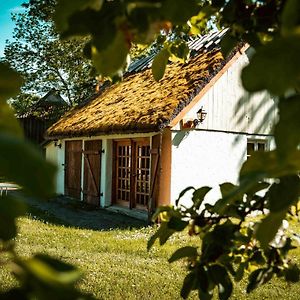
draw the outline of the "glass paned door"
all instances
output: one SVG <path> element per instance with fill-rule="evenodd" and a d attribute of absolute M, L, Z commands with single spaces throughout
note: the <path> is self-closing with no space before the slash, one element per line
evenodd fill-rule
<path fill-rule="evenodd" d="M 128 142 L 117 142 L 116 147 L 115 155 L 116 169 L 115 173 L 116 177 L 115 179 L 116 185 L 115 189 L 116 203 L 128 206 L 130 201 L 130 179 L 131 157 L 131 144 Z"/>
<path fill-rule="evenodd" d="M 114 141 L 114 154 L 113 195 L 115 204 L 122 205 L 131 208 L 147 209 L 149 200 L 150 186 L 150 146 L 149 141 L 134 139 L 136 140 Z"/>

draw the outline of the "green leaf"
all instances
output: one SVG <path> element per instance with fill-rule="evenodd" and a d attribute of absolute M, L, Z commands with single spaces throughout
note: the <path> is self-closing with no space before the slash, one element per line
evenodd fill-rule
<path fill-rule="evenodd" d="M 55 271 L 60 272 L 66 272 L 75 271 L 78 269 L 73 265 L 69 264 L 62 261 L 49 256 L 50 255 L 42 254 L 36 254 L 35 257 L 37 259 L 48 265 L 50 267 L 54 269 Z M 71 279 L 71 281 L 66 281 L 72 283 L 78 280 L 80 275 L 81 274 L 78 274 L 76 279 Z"/>
<path fill-rule="evenodd" d="M 295 283 L 300 281 L 300 271 L 297 265 L 293 264 L 291 265 L 290 265 L 288 269 L 284 270 L 284 274 L 286 281 Z"/>
<path fill-rule="evenodd" d="M 193 15 L 190 19 L 188 23 L 190 27 L 190 33 L 193 35 L 203 34 L 207 33 L 207 29 L 211 26 L 210 21 L 210 20 L 212 16 L 216 11 L 217 10 L 208 3 L 206 3 L 201 7 L 201 11 L 200 9 L 197 14 Z"/>
<path fill-rule="evenodd" d="M 247 263 L 241 263 L 238 268 L 234 277 L 234 280 L 238 282 L 242 280 L 244 275 L 245 270 L 247 267 Z"/>
<path fill-rule="evenodd" d="M 259 285 L 260 279 L 263 275 L 265 270 L 264 268 L 260 268 L 251 273 L 249 277 L 249 282 L 247 286 L 247 293 L 249 293 L 253 290 Z"/>
<path fill-rule="evenodd" d="M 238 40 L 234 37 L 228 33 L 222 38 L 220 45 L 221 45 L 221 50 L 224 57 L 226 58 L 230 53 L 236 46 L 238 42 Z"/>
<path fill-rule="evenodd" d="M 171 263 L 183 258 L 188 257 L 192 257 L 194 258 L 198 256 L 197 248 L 195 247 L 189 246 L 185 246 L 187 247 L 183 247 L 175 251 L 169 259 L 168 262 Z"/>
<path fill-rule="evenodd" d="M 261 251 L 257 250 L 256 250 L 250 258 L 249 261 L 250 262 L 253 264 L 254 263 L 258 265 L 263 265 L 267 262 L 266 261 Z"/>
<path fill-rule="evenodd" d="M 236 14 L 237 16 L 237 11 L 239 10 L 239 6 L 237 1 L 235 0 L 228 0 L 230 1 L 226 1 L 226 4 L 224 8 L 222 13 L 223 17 L 227 22 L 231 23 L 235 22 Z"/>
<path fill-rule="evenodd" d="M 81 276 L 81 272 L 75 267 L 71 265 L 43 254 L 38 254 L 26 260 L 17 260 L 18 267 L 15 272 L 19 279 L 25 283 L 23 284 L 28 284 L 32 285 L 32 282 L 36 282 L 34 283 L 35 288 L 39 285 L 43 289 L 50 289 L 52 293 L 57 289 L 69 289 L 79 280 Z"/>
<path fill-rule="evenodd" d="M 236 237 L 236 233 L 239 229 L 238 225 L 234 224 L 230 221 L 226 221 L 226 222 L 220 225 L 216 225 L 213 230 L 205 234 L 202 240 L 202 254 L 201 259 L 204 261 L 213 262 L 217 260 L 221 256 L 225 253 L 228 253 L 233 245 L 233 241 Z"/>
<path fill-rule="evenodd" d="M 40 197 L 50 196 L 54 191 L 54 177 L 56 168 L 49 163 L 47 163 L 41 155 L 33 146 L 26 142 L 6 134 L 0 133 L 0 173 L 5 175 L 5 178 L 10 181 L 14 182 L 23 187 L 25 191 L 33 195 Z"/>
<path fill-rule="evenodd" d="M 279 183 L 273 183 L 268 192 L 269 202 L 269 207 L 271 212 L 278 212 L 285 211 L 292 205 L 298 202 L 300 194 L 300 179 L 298 175 L 290 176 L 281 177 Z"/>
<path fill-rule="evenodd" d="M 166 222 L 162 222 L 159 228 L 155 233 L 155 234 L 151 236 L 147 243 L 147 250 L 149 251 L 154 244 L 157 239 L 159 239 L 159 241 L 160 245 L 161 245 L 165 244 L 169 237 L 171 237 L 176 231 L 168 227 L 168 223 Z"/>
<path fill-rule="evenodd" d="M 195 15 L 199 12 L 201 7 L 199 6 L 198 5 L 196 0 L 188 0 L 190 1 L 182 0 L 177 0 L 175 5 L 174 0 L 167 0 L 162 2 L 161 12 L 166 19 L 174 24 L 185 24 L 191 17 Z"/>
<path fill-rule="evenodd" d="M 84 299 L 93 299 L 93 296 L 85 295 L 76 289 L 76 285 L 81 276 L 81 272 L 75 267 L 71 265 L 43 254 L 38 254 L 26 260 L 21 259 L 17 257 L 14 260 L 14 274 L 18 279 L 20 287 L 25 295 L 27 296 L 26 299 L 55 299 L 59 300 Z"/>
<path fill-rule="evenodd" d="M 222 300 L 226 300 L 231 296 L 233 287 L 231 280 L 226 270 L 226 268 L 220 265 L 216 264 L 209 266 L 208 271 L 209 269 L 209 274 L 211 278 L 218 287 L 219 295 L 219 299 Z"/>
<path fill-rule="evenodd" d="M 248 185 L 249 189 L 255 183 L 260 180 L 267 178 L 274 178 L 281 177 L 286 175 L 297 174 L 300 169 L 300 151 L 291 151 L 285 159 L 284 161 L 279 160 L 277 151 L 270 151 L 268 152 L 255 152 L 243 165 L 240 171 L 240 180 L 241 184 Z"/>
<path fill-rule="evenodd" d="M 183 231 L 186 227 L 188 224 L 188 222 L 186 221 L 181 220 L 181 218 L 176 216 L 172 216 L 168 222 L 167 224 L 169 229 L 171 229 L 177 231 Z"/>
<path fill-rule="evenodd" d="M 120 2 L 105 2 L 103 6 L 99 12 L 90 9 L 76 12 L 68 19 L 69 28 L 61 34 L 61 38 L 68 38 L 74 36 L 80 36 L 91 35 L 88 44 L 95 46 L 98 52 L 102 51 L 109 47 L 111 43 L 113 43 L 116 37 L 118 31 L 117 26 L 116 16 L 113 15 L 118 13 L 118 6 L 121 6 Z M 89 54 L 87 57 L 91 58 L 91 53 L 86 53 Z"/>
<path fill-rule="evenodd" d="M 15 222 L 15 218 L 16 218 L 25 214 L 26 212 L 26 206 L 21 200 L 16 198 L 16 197 L 9 196 L 5 197 L 4 196 L 0 198 L 0 240 L 7 241 L 15 237 L 17 233 L 17 230 Z"/>
<path fill-rule="evenodd" d="M 226 1 L 227 0 L 212 0 L 212 6 L 220 8 L 223 7 Z"/>
<path fill-rule="evenodd" d="M 187 192 L 191 190 L 195 190 L 195 188 L 191 186 L 190 186 L 186 188 L 180 192 L 179 196 L 176 200 L 175 203 L 177 207 L 178 205 L 179 201 Z"/>
<path fill-rule="evenodd" d="M 157 220 L 160 214 L 160 213 L 165 212 L 169 212 L 173 210 L 173 207 L 171 206 L 161 206 L 157 208 L 151 219 L 154 223 Z"/>
<path fill-rule="evenodd" d="M 254 195 L 258 192 L 262 190 L 267 189 L 270 185 L 269 183 L 265 182 L 258 182 L 256 183 L 247 190 L 246 194 L 251 197 L 253 197 L 253 195 Z"/>
<path fill-rule="evenodd" d="M 202 298 L 206 299 L 210 299 L 212 292 L 213 292 L 214 282 L 212 282 L 208 276 L 208 273 L 207 268 L 203 268 L 205 267 L 201 265 L 196 267 L 196 272 L 198 279 L 197 281 L 199 293 L 201 293 L 203 294 L 201 300 Z M 209 290 L 210 288 L 210 292 Z"/>
<path fill-rule="evenodd" d="M 155 80 L 158 81 L 162 78 L 165 72 L 166 66 L 168 62 L 169 56 L 170 58 L 170 53 L 168 49 L 164 48 L 155 56 L 153 61 L 152 64 L 152 73 L 154 77 Z"/>
<path fill-rule="evenodd" d="M 19 288 L 12 288 L 4 292 L 0 292 L 0 299 L 3 300 L 9 300 L 13 299 L 24 300 L 28 300 L 27 294 L 26 296 L 23 289 Z"/>
<path fill-rule="evenodd" d="M 232 191 L 237 188 L 237 186 L 229 182 L 225 182 L 227 183 L 220 184 L 220 190 L 223 198 L 225 198 L 230 194 L 231 194 Z M 239 199 L 241 197 L 236 197 L 235 200 Z"/>
<path fill-rule="evenodd" d="M 204 292 L 200 289 L 198 290 L 199 298 L 199 299 L 204 300 L 211 300 L 213 297 L 213 291 Z"/>
<path fill-rule="evenodd" d="M 253 92 L 266 89 L 276 95 L 283 95 L 287 90 L 299 87 L 300 67 L 300 59 L 299 55 L 300 51 L 300 35 L 295 35 L 287 37 L 275 39 L 264 46 L 257 49 L 257 51 L 252 58 L 249 65 L 243 69 L 242 76 L 242 81 L 246 90 Z"/>
<path fill-rule="evenodd" d="M 282 33 L 287 35 L 291 33 L 295 27 L 299 26 L 300 24 L 300 2 L 297 0 L 287 0 L 284 6 L 284 8 L 282 14 L 281 23 L 282 21 L 281 29 L 282 27 Z"/>
<path fill-rule="evenodd" d="M 292 240 L 289 236 L 288 238 L 287 236 L 285 245 L 281 248 L 280 249 L 280 253 L 284 256 L 286 256 L 290 250 L 298 248 L 296 246 L 292 245 Z"/>
<path fill-rule="evenodd" d="M 113 43 L 116 38 L 117 32 L 118 34 L 116 26 L 113 24 L 106 24 L 106 26 L 100 31 L 95 35 L 93 36 L 92 43 L 96 48 L 98 52 L 104 51 L 106 49 Z"/>
<path fill-rule="evenodd" d="M 241 201 L 242 199 L 242 194 L 244 194 L 240 191 L 240 187 L 234 185 L 231 183 L 227 182 L 220 185 L 221 195 L 222 193 L 222 198 L 215 203 L 213 210 L 214 211 L 220 214 L 228 214 L 230 211 L 232 215 L 233 213 L 235 218 L 236 217 L 240 217 L 236 214 L 236 208 L 234 207 L 230 207 L 230 205 L 237 201 Z"/>
<path fill-rule="evenodd" d="M 162 226 L 161 225 L 162 229 L 159 236 L 159 243 L 160 245 L 164 245 L 167 241 L 175 232 L 175 230 L 171 229 L 167 226 L 166 227 Z"/>
<path fill-rule="evenodd" d="M 100 10 L 102 6 L 103 2 L 103 0 L 75 0 L 71 1 L 67 0 L 58 0 L 57 2 L 57 6 L 55 10 L 55 13 L 54 18 L 56 26 L 59 31 L 64 31 L 68 29 L 68 21 L 71 15 L 78 11 L 80 11 L 84 10 L 88 8 L 96 10 Z"/>
<path fill-rule="evenodd" d="M 186 62 L 186 61 L 189 57 L 190 51 L 188 45 L 185 41 L 179 40 L 174 40 L 170 45 L 169 50 L 172 55 L 171 58 L 172 61 L 179 61 L 182 63 Z"/>
<path fill-rule="evenodd" d="M 267 215 L 262 221 L 259 225 L 256 232 L 255 231 L 255 236 L 260 243 L 261 247 L 265 249 L 269 246 L 269 244 L 274 238 L 280 227 L 282 223 L 282 221 L 285 217 L 287 212 L 283 211 L 285 212 L 272 213 L 272 212 Z"/>
<path fill-rule="evenodd" d="M 97 70 L 102 76 L 106 77 L 112 77 L 119 74 L 126 65 L 127 60 L 130 46 L 128 45 L 124 35 L 124 32 L 119 29 L 112 43 L 102 51 L 98 51 L 97 47 L 92 45 L 92 59 L 95 66 Z"/>
<path fill-rule="evenodd" d="M 194 202 L 194 208 L 198 210 L 203 201 L 206 194 L 213 188 L 209 187 L 205 186 L 206 187 L 202 187 L 194 191 L 192 198 L 193 204 Z"/>
<path fill-rule="evenodd" d="M 10 106 L 5 102 L 0 102 L 0 132 L 4 133 L 8 133 L 14 135 L 18 137 L 23 137 L 23 131 L 19 123 L 16 118 L 15 119 L 14 113 Z"/>
<path fill-rule="evenodd" d="M 0 63 L 0 100 L 1 102 L 7 100 L 12 97 L 16 96 L 20 91 L 20 88 L 23 83 L 23 81 L 20 75 L 16 72 L 11 69 L 8 65 L 4 63 Z"/>
<path fill-rule="evenodd" d="M 250 45 L 255 49 L 261 46 L 262 46 L 261 36 L 259 32 L 247 32 L 242 35 L 242 40 Z"/>
<path fill-rule="evenodd" d="M 270 185 L 263 182 L 258 183 L 257 181 L 265 179 L 266 174 L 259 170 L 252 171 L 246 172 L 247 167 L 243 167 L 246 168 L 242 171 L 246 173 L 240 174 L 240 185 L 234 187 L 230 190 L 224 191 L 224 198 L 222 198 L 215 203 L 214 206 L 209 207 L 209 211 L 221 214 L 234 213 L 234 217 L 241 217 L 237 212 L 237 207 L 233 204 L 238 200 L 242 200 L 243 194 L 247 193 L 247 195 L 251 196 L 258 191 L 264 189 Z M 300 157 L 300 153 L 296 155 L 292 155 L 294 158 L 299 156 L 299 158 L 294 161 L 295 164 L 298 165 Z M 290 166 L 285 169 L 287 173 L 291 172 L 292 168 Z M 231 206 L 234 205 L 234 207 Z"/>
<path fill-rule="evenodd" d="M 197 278 L 196 273 L 192 271 L 185 277 L 182 288 L 181 287 L 181 292 L 180 294 L 183 299 L 187 299 L 191 291 L 196 289 L 196 282 Z"/>
<path fill-rule="evenodd" d="M 249 277 L 249 282 L 247 286 L 247 293 L 249 293 L 261 285 L 269 281 L 272 277 L 273 276 L 272 269 L 262 268 L 260 268 L 251 273 Z"/>
<path fill-rule="evenodd" d="M 300 142 L 300 136 L 299 132 L 300 124 L 300 97 L 298 94 L 297 96 L 293 96 L 286 99 L 281 99 L 278 106 L 279 112 L 279 122 L 276 124 L 274 133 L 275 137 L 276 145 L 279 153 L 284 159 L 290 151 L 296 149 Z"/>

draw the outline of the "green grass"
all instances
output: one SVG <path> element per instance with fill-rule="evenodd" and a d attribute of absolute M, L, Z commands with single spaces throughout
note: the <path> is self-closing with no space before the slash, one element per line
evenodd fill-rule
<path fill-rule="evenodd" d="M 41 221 L 31 217 L 19 219 L 19 234 L 17 238 L 17 252 L 25 258 L 40 251 L 76 265 L 85 273 L 79 285 L 82 290 L 93 294 L 100 299 L 179 299 L 180 286 L 186 273 L 183 263 L 168 264 L 167 259 L 179 246 L 192 242 L 188 236 L 175 237 L 163 247 L 155 246 L 151 252 L 146 252 L 146 242 L 153 230 L 152 228 L 145 228 L 130 230 L 95 231 L 83 229 L 70 228 Z M 272 281 L 249 295 L 245 293 L 245 283 L 236 284 L 232 299 L 300 299 L 300 284 L 288 284 L 278 279 L 273 279 Z M 1 268 L 0 272 L 1 288 L 3 290 L 17 284 L 7 270 Z M 300 248 L 293 252 L 294 259 L 299 261 L 300 255 Z M 196 298 L 194 293 L 191 298 Z"/>

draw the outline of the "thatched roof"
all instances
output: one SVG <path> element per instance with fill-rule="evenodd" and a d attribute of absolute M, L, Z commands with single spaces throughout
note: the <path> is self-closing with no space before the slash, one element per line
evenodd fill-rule
<path fill-rule="evenodd" d="M 207 52 L 204 51 L 191 59 L 185 64 L 174 63 L 167 66 L 166 72 L 162 80 L 158 82 L 154 81 L 150 68 L 141 72 L 129 75 L 121 82 L 113 85 L 107 88 L 99 95 L 84 105 L 76 107 L 63 116 L 60 120 L 48 129 L 46 135 L 49 139 L 68 137 L 90 136 L 104 134 L 121 133 L 154 132 L 158 131 L 169 124 L 176 116 L 224 66 L 226 62 L 219 50 L 214 50 Z"/>

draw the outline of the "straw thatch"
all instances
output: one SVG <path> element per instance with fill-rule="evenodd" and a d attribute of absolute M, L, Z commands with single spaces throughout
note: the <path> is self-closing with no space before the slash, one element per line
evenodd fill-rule
<path fill-rule="evenodd" d="M 96 97 L 85 105 L 76 107 L 70 111 L 55 124 L 49 128 L 46 134 L 48 138 L 54 138 L 87 136 L 117 133 L 150 132 L 158 131 L 169 124 L 169 123 L 200 91 L 222 68 L 225 62 L 220 51 L 215 50 L 205 53 L 199 54 L 191 59 L 188 63 L 184 64 L 175 63 L 168 65 L 163 79 L 158 82 L 155 81 L 149 69 L 139 73 L 129 75 L 120 83 L 110 86 L 100 95 Z"/>

